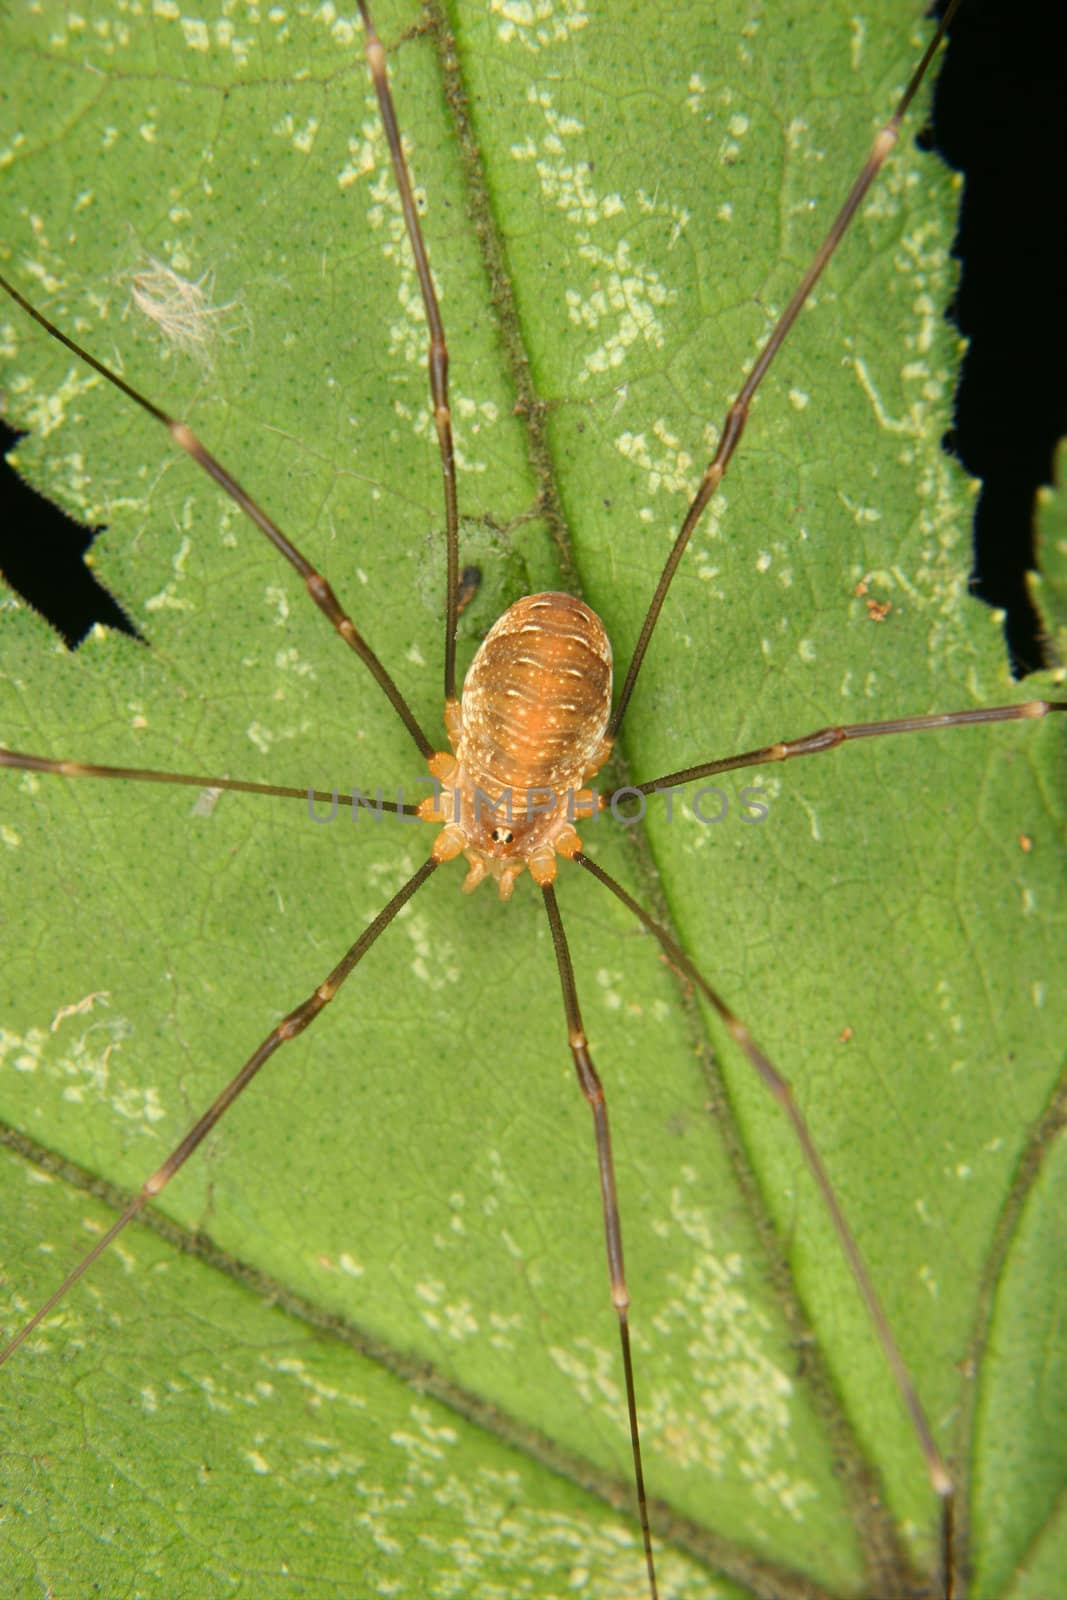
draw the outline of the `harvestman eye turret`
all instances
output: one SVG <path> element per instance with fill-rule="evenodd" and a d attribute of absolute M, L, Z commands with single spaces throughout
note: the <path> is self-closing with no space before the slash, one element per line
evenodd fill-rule
<path fill-rule="evenodd" d="M 718 445 L 668 557 L 612 709 L 612 650 L 601 619 L 580 600 L 556 591 L 528 596 L 509 607 L 487 636 L 457 694 L 456 652 L 459 532 L 446 339 L 387 79 L 385 53 L 361 0 L 367 57 L 384 125 L 430 332 L 429 375 L 433 417 L 440 448 L 446 526 L 445 725 L 452 751 L 436 751 L 393 679 L 323 576 L 183 421 L 170 416 L 50 321 L 5 277 L 0 284 L 31 318 L 166 428 L 175 442 L 233 499 L 302 579 L 312 600 L 366 667 L 400 718 L 437 784 L 437 793 L 412 811 L 438 830 L 425 860 L 306 999 L 273 1028 L 123 1212 L 0 1354 L 6 1362 L 127 1225 L 165 1188 L 271 1056 L 316 1020 L 388 925 L 443 863 L 462 854 L 467 863 L 466 890 L 491 877 L 502 899 L 508 899 L 525 869 L 543 898 L 556 956 L 568 1043 L 579 1085 L 592 1113 L 612 1305 L 618 1320 L 636 1498 L 643 1538 L 647 1591 L 653 1600 L 659 1591 L 641 1453 L 640 1402 L 630 1343 L 630 1307 L 606 1100 L 585 1033 L 566 934 L 552 885 L 565 857 L 606 887 L 656 939 L 667 958 L 702 993 L 783 1110 L 822 1198 L 915 1433 L 931 1486 L 942 1504 L 942 1597 L 951 1600 L 955 1590 L 953 1481 L 831 1182 L 784 1076 L 668 931 L 583 851 L 579 827 L 607 802 L 589 786 L 611 755 L 675 573 L 743 435 L 754 396 L 891 149 L 902 121 L 955 10 L 953 5 L 921 60 L 888 125 L 880 132 L 829 233 L 725 417 Z M 829 753 L 845 742 L 1049 716 L 1067 709 L 1067 702 L 1032 701 L 829 727 L 640 782 L 630 792 L 638 796 L 741 768 Z M 0 766 L 73 778 L 175 783 L 282 794 L 288 790 L 227 779 L 106 766 L 0 750 Z"/>

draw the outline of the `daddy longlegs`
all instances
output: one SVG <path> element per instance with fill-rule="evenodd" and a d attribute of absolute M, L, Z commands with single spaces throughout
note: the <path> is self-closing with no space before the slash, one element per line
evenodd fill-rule
<path fill-rule="evenodd" d="M 643 1437 L 663 1594 L 974 1594 L 1005 1556 L 1002 1370 L 987 1352 L 1001 1297 L 1016 1240 L 1040 1240 L 1049 1108 L 1062 1052 L 1053 1024 L 1054 724 L 895 739 L 765 772 L 767 824 L 742 826 L 739 781 L 721 829 L 650 812 L 644 837 L 587 825 L 590 853 L 662 916 L 792 1079 L 962 1496 L 949 1580 L 938 1550 L 938 1512 L 909 1427 L 790 1134 L 694 1001 L 682 958 L 669 971 L 614 900 L 559 886 L 584 1013 L 613 1111 Z M 584 1491 L 629 1505 L 618 1354 L 605 1293 L 587 1116 L 567 1061 L 548 927 L 528 877 L 505 908 L 483 887 L 457 918 L 455 872 L 442 869 L 349 985 L 359 1029 L 335 1006 L 282 1055 L 165 1200 L 207 1264 L 139 1232 L 124 1235 L 5 1374 L 17 1583 L 114 1590 L 233 1592 L 240 1573 L 261 1592 L 641 1592 L 639 1539 Z M 901 88 L 918 52 L 873 17 L 838 30 L 831 81 L 845 83 L 820 131 L 789 112 L 791 62 L 765 56 L 766 28 L 716 15 L 681 47 L 661 17 L 629 36 L 576 6 L 539 16 L 502 5 L 461 39 L 457 70 L 443 26 L 382 15 L 452 354 L 464 548 L 485 552 L 472 636 L 522 590 L 582 583 L 625 662 L 706 440 L 841 197 L 810 199 L 828 154 L 869 143 L 874 83 Z M 425 332 L 355 30 L 319 11 L 296 46 L 279 12 L 274 38 L 158 18 L 150 35 L 96 12 L 88 68 L 61 70 L 72 32 L 52 22 L 43 54 L 60 84 L 55 110 L 78 132 L 57 186 L 48 142 L 26 157 L 36 190 L 10 261 L 38 283 L 56 322 L 191 424 L 332 578 L 352 562 L 350 606 L 428 727 L 440 727 L 439 669 L 424 662 L 426 601 L 442 593 L 440 475 L 425 409 Z M 963 608 L 966 524 L 937 445 L 949 399 L 936 284 L 949 236 L 927 196 L 946 185 L 903 139 L 857 229 L 877 248 L 821 285 L 768 382 L 724 489 L 682 564 L 627 718 L 615 783 L 834 722 L 1010 699 L 990 618 Z M 312 824 L 299 804 L 25 775 L 5 832 L 13 893 L 39 923 L 5 921 L 4 1115 L 37 1158 L 69 1159 L 128 1194 L 290 1002 L 313 987 L 421 858 L 419 829 Z M 5 742 L 56 756 L 293 784 L 411 782 L 410 740 L 365 681 L 340 690 L 319 617 L 219 498 L 105 387 L 11 316 L 15 420 L 44 420 L 44 452 L 83 514 L 117 536 L 132 482 L 149 491 L 108 571 L 152 645 L 96 638 L 72 661 L 12 609 L 17 656 L 5 649 Z M 56 1284 L 89 1199 L 37 1168 L 6 1205 L 30 1243 L 5 1254 L 12 1327 Z M 113 260 L 131 237 L 186 286 L 208 273 L 238 313 L 182 366 L 163 317 L 139 326 Z M 754 266 L 747 211 L 768 204 L 755 145 L 774 84 L 771 149 L 796 161 L 777 215 L 784 261 Z M 617 136 L 595 153 L 598 119 L 628 80 L 631 103 L 678 115 L 658 169 Z M 864 342 L 860 299 L 905 323 L 886 366 Z M 245 165 L 261 231 L 251 266 L 228 254 L 251 203 L 226 177 Z M 824 482 L 836 389 L 853 400 L 845 466 Z M 735 322 L 704 314 L 702 259 L 711 239 Z M 259 370 L 268 353 L 304 345 L 318 381 Z M 58 430 L 61 412 L 87 428 L 107 419 L 89 462 Z M 183 40 L 183 73 L 149 72 L 168 26 Z M 109 176 L 128 146 L 150 153 L 127 190 Z M 531 516 L 543 491 L 550 534 L 566 534 L 564 570 Z M 727 1086 L 705 1074 L 703 1025 L 723 1055 Z M 285 1307 L 252 1300 L 239 1278 L 247 1265 Z M 710 65 L 724 41 L 741 78 L 728 89 Z M 88 287 L 75 310 L 56 235 Z M 84 251 L 91 234 L 113 257 L 95 281 Z M 313 156 L 332 181 L 303 211 Z M 249 436 L 265 427 L 269 450 L 255 482 Z M 669 324 L 688 304 L 700 313 L 682 340 Z M 26 1196 L 59 1208 L 38 1232 Z M 166 76 L 181 107 L 152 110 Z M 464 114 L 482 141 L 483 191 Z"/>

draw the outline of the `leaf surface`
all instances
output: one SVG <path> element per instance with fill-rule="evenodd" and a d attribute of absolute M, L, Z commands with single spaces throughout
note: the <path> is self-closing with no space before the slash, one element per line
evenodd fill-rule
<path fill-rule="evenodd" d="M 306 1036 L 285 1047 L 162 1204 L 203 1259 L 141 1232 L 123 1240 L 5 1375 L 8 1557 L 20 1591 L 193 1594 L 640 1594 L 639 1539 L 589 1488 L 629 1508 L 629 1464 L 588 1114 L 573 1081 L 548 930 L 528 879 L 507 907 L 442 870 Z M 857 24 L 810 5 L 653 18 L 645 7 L 501 4 L 449 16 L 450 53 L 409 5 L 379 15 L 449 335 L 465 546 L 484 578 L 463 626 L 465 663 L 494 614 L 527 589 L 580 586 L 626 662 L 650 592 L 727 406 L 921 48 L 892 6 L 868 7 Z M 1004 1472 L 998 1417 L 1034 1356 L 985 1372 L 989 1319 L 1014 1347 L 1012 1308 L 1059 1265 L 1040 1196 L 1064 1062 L 1063 728 L 1022 725 L 872 744 L 762 773 L 766 822 L 742 821 L 743 772 L 715 797 L 651 805 L 641 830 L 594 825 L 589 850 L 659 912 L 791 1079 L 964 1496 L 967 1562 L 1003 1595 L 1056 1510 L 1048 1473 Z M 8 19 L 12 91 L 3 135 L 7 266 L 63 327 L 195 429 L 329 578 L 440 741 L 441 478 L 426 400 L 424 322 L 356 29 L 328 7 L 142 16 L 95 2 L 79 19 L 49 5 Z M 667 1595 L 892 1595 L 936 1569 L 936 1509 L 913 1438 L 793 1140 L 751 1075 L 614 901 L 573 873 L 560 886 L 586 1024 L 613 1114 L 648 1473 Z M 821 725 L 1013 699 L 994 618 L 967 598 L 970 490 L 941 453 L 957 350 L 944 322 L 952 183 L 906 140 L 759 398 L 742 450 L 679 573 L 628 718 L 614 779 L 644 778 Z M 301 803 L 6 775 L 0 1110 L 31 1147 L 123 1191 L 136 1188 L 276 1021 L 314 988 L 429 848 L 428 828 L 362 818 L 315 826 Z M 260 537 L 150 422 L 10 309 L 1 324 L 22 469 L 103 534 L 97 566 L 150 643 L 96 635 L 73 657 L 17 603 L 1 611 L 0 738 L 45 755 L 421 797 L 420 766 L 404 730 Z M 46 1295 L 105 1214 L 68 1177 L 12 1163 L 4 1292 L 11 1324 Z M 1035 1459 L 1042 1437 L 1020 1424 L 1012 1449 Z"/>

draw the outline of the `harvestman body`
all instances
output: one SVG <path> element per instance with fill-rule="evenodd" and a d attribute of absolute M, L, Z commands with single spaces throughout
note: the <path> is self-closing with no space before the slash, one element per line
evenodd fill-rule
<path fill-rule="evenodd" d="M 610 645 L 603 624 L 589 607 L 564 593 L 543 593 L 522 598 L 501 617 L 480 647 L 459 696 L 456 692 L 458 521 L 445 337 L 387 83 L 384 52 L 361 0 L 367 50 L 430 328 L 430 384 L 442 462 L 448 545 L 445 724 L 453 751 L 435 751 L 389 674 L 343 609 L 329 584 L 182 422 L 171 418 L 41 315 L 10 281 L 0 283 L 31 317 L 169 429 L 172 439 L 234 499 L 303 579 L 310 595 L 346 643 L 359 655 L 395 708 L 437 783 L 437 794 L 417 808 L 419 817 L 439 827 L 428 858 L 308 998 L 274 1028 L 105 1235 L 12 1340 L 0 1360 L 10 1357 L 123 1229 L 170 1181 L 276 1049 L 313 1023 L 388 924 L 444 861 L 464 855 L 468 891 L 490 876 L 503 900 L 526 869 L 543 895 L 558 964 L 569 1043 L 579 1084 L 593 1115 L 612 1303 L 618 1316 L 637 1499 L 643 1533 L 648 1594 L 658 1593 L 641 1456 L 640 1399 L 633 1369 L 621 1229 L 604 1093 L 588 1050 L 566 938 L 553 890 L 559 856 L 571 859 L 606 886 L 656 938 L 668 958 L 704 995 L 785 1112 L 820 1192 L 913 1425 L 933 1490 L 942 1503 L 942 1595 L 948 1600 L 955 1594 L 953 1483 L 833 1189 L 786 1081 L 673 938 L 621 886 L 584 854 L 576 824 L 607 803 L 586 786 L 610 756 L 668 590 L 683 553 L 740 440 L 753 396 L 896 139 L 897 128 L 942 37 L 933 40 L 886 130 L 881 133 L 829 236 L 776 327 L 725 420 L 715 457 L 708 466 L 656 589 L 613 712 Z M 1067 709 L 1067 704 L 1033 699 L 1026 703 L 833 727 L 643 782 L 632 793 L 643 795 L 729 770 L 829 752 L 845 741 L 1044 716 Z M 33 772 L 202 784 L 207 781 L 2 751 L 0 765 Z M 264 787 L 212 778 L 218 788 Z"/>

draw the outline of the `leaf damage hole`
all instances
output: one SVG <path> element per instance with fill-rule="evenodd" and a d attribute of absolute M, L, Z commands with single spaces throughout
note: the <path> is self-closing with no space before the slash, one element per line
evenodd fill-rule
<path fill-rule="evenodd" d="M 97 623 L 144 642 L 143 637 L 115 597 L 99 582 L 86 558 L 102 527 L 88 527 L 65 514 L 23 481 L 12 458 L 20 440 L 25 436 L 0 421 L 0 453 L 2 457 L 0 496 L 5 511 L 0 521 L 0 578 L 50 624 L 71 651 L 76 649 Z"/>

